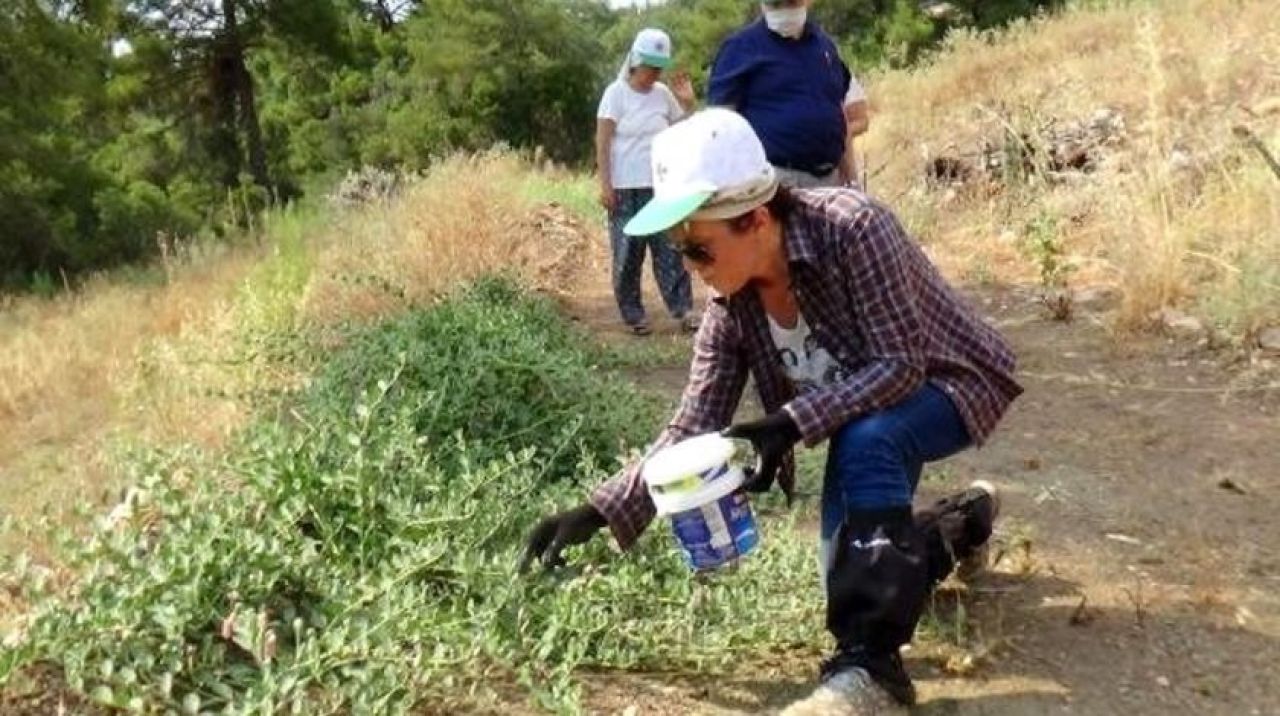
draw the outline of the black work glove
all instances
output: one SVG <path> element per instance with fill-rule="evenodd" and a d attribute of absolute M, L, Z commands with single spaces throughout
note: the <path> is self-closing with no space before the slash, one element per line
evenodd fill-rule
<path fill-rule="evenodd" d="M 587 502 L 578 507 L 560 512 L 542 519 L 529 534 L 524 552 L 518 568 L 521 573 L 525 572 L 531 563 L 536 559 L 548 568 L 562 567 L 565 563 L 561 553 L 567 547 L 585 542 L 608 523 L 595 507 Z"/>
<path fill-rule="evenodd" d="M 751 442 L 758 456 L 758 463 L 754 470 L 748 469 L 743 489 L 755 493 L 766 492 L 771 488 L 785 456 L 802 437 L 799 429 L 789 415 L 781 410 L 754 421 L 735 424 L 722 431 L 722 437 L 744 439 Z M 787 497 L 789 502 L 791 497 L 789 490 Z"/>

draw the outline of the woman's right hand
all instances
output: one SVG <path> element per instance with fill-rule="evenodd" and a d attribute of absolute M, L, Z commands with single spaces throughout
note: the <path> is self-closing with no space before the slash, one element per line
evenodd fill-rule
<path fill-rule="evenodd" d="M 597 509 L 588 502 L 577 507 L 557 513 L 541 520 L 529 533 L 523 555 L 518 567 L 519 573 L 524 573 L 535 561 L 549 569 L 565 565 L 562 553 L 565 548 L 584 543 L 606 526 L 607 522 Z"/>
<path fill-rule="evenodd" d="M 616 195 L 612 187 L 607 183 L 602 182 L 600 186 L 600 191 L 599 200 L 601 205 L 606 211 L 611 212 L 616 208 Z"/>

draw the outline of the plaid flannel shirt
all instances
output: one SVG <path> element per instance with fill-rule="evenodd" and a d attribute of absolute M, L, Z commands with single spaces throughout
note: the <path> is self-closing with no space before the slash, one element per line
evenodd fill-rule
<path fill-rule="evenodd" d="M 947 283 L 889 209 L 855 189 L 794 190 L 795 206 L 784 224 L 783 237 L 795 297 L 815 339 L 846 371 L 835 383 L 797 396 L 777 357 L 762 304 L 751 288 L 709 302 L 695 339 L 689 379 L 675 415 L 646 454 L 694 435 L 723 429 L 731 423 L 749 375 L 753 379 L 764 409 L 770 412 L 784 409 L 795 422 L 806 445 L 816 445 L 851 420 L 892 406 L 928 382 L 940 387 L 953 401 L 975 443 L 982 444 L 1021 389 L 1013 377 L 1015 358 L 1009 346 Z M 640 474 L 641 458 L 595 488 L 588 499 L 606 519 L 621 548 L 630 548 L 656 513 Z M 794 483 L 794 462 L 789 454 L 777 479 L 789 490 Z"/>

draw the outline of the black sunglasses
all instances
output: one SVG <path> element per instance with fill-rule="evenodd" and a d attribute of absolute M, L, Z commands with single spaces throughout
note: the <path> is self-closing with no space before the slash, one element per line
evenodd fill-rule
<path fill-rule="evenodd" d="M 714 258 L 704 245 L 694 243 L 672 242 L 676 251 L 684 257 L 695 263 L 702 264 L 709 264 L 713 262 Z"/>
<path fill-rule="evenodd" d="M 714 257 L 703 244 L 686 241 L 687 231 L 687 224 L 682 223 L 671 228 L 668 234 L 669 242 L 680 255 L 695 263 L 706 265 L 714 262 Z"/>

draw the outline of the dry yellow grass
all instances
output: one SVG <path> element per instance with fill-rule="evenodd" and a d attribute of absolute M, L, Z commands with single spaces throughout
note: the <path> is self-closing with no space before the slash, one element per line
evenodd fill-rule
<path fill-rule="evenodd" d="M 0 513 L 24 505 L 86 496 L 85 490 L 104 483 L 107 471 L 104 450 L 108 434 L 126 417 L 119 397 L 136 372 L 135 359 L 149 343 L 174 339 L 210 319 L 210 311 L 227 298 L 255 258 L 252 250 L 243 249 L 175 267 L 172 282 L 146 285 L 105 276 L 92 279 L 78 291 L 51 299 L 26 298 L 8 301 L 0 317 L 0 439 Z"/>
<path fill-rule="evenodd" d="M 0 309 L 0 514 L 24 515 L 48 504 L 55 508 L 98 495 L 115 484 L 113 453 L 122 444 L 191 444 L 215 448 L 252 413 L 253 396 L 299 384 L 306 379 L 303 368 L 261 349 L 266 339 L 342 322 L 373 319 L 427 300 L 479 273 L 500 267 L 523 273 L 537 284 L 558 268 L 574 237 L 529 229 L 531 202 L 520 188 L 536 174 L 526 163 L 508 153 L 445 160 L 395 202 L 345 214 L 284 211 L 266 217 L 263 244 L 179 260 L 148 285 L 119 275 L 98 277 L 74 292 L 53 299 L 9 298 Z"/>
<path fill-rule="evenodd" d="M 525 161 L 507 152 L 454 158 L 439 165 L 392 207 L 374 207 L 346 219 L 342 230 L 318 252 L 315 274 L 303 297 L 306 320 L 327 323 L 355 318 L 374 318 L 411 305 L 423 305 L 440 292 L 487 271 L 507 270 L 524 275 L 540 285 L 547 272 L 556 270 L 575 245 L 560 243 L 575 237 L 531 230 L 529 210 L 533 207 L 522 189 L 535 173 Z"/>
<path fill-rule="evenodd" d="M 1076 284 L 1108 284 L 1123 293 L 1117 324 L 1127 327 L 1145 326 L 1152 311 L 1175 304 L 1201 312 L 1242 336 L 1280 319 L 1280 180 L 1230 130 L 1243 124 L 1280 151 L 1280 27 L 1270 0 L 1172 0 L 1158 3 L 1119 3 L 1104 9 L 1076 9 L 1062 15 L 1019 23 L 1000 36 L 957 35 L 930 65 L 872 77 L 873 128 L 864 143 L 872 172 L 871 190 L 897 206 L 948 271 L 963 278 L 1022 282 L 1037 281 L 1037 267 L 1021 247 L 1028 225 L 1047 217 L 1076 268 L 1070 279 Z M 1117 109 L 1126 120 L 1127 135 L 1100 170 L 1071 183 L 1042 182 L 950 192 L 926 188 L 922 171 L 927 158 L 960 155 L 1004 134 L 1005 127 L 1033 133 L 1047 120 L 1086 120 L 1101 108 Z"/>

